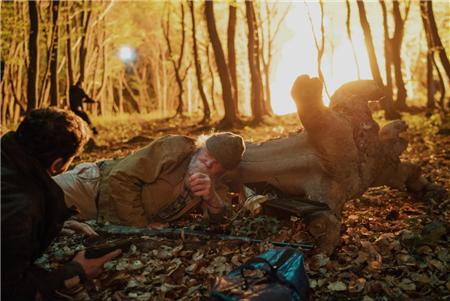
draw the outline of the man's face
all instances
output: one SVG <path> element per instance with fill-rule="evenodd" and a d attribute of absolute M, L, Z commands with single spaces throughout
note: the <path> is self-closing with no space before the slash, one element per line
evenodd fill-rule
<path fill-rule="evenodd" d="M 206 148 L 202 148 L 199 152 L 199 153 L 196 160 L 197 161 L 195 165 L 200 165 L 199 168 L 204 170 L 199 170 L 196 172 L 205 172 L 211 177 L 216 177 L 222 174 L 225 170 L 219 162 L 210 154 L 209 153 Z"/>

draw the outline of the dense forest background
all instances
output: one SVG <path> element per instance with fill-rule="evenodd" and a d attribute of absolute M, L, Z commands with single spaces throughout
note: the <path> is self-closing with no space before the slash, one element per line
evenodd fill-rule
<path fill-rule="evenodd" d="M 163 117 L 201 113 L 203 122 L 221 119 L 224 126 L 237 125 L 245 115 L 258 124 L 266 115 L 293 112 L 295 108 L 289 97 L 290 86 L 298 74 L 303 73 L 319 76 L 325 81 L 325 91 L 328 96 L 344 82 L 361 78 L 372 78 L 385 87 L 388 95 L 381 104 L 388 118 L 398 117 L 398 111 L 415 110 L 420 106 L 429 110 L 438 110 L 445 118 L 449 101 L 446 91 L 449 87 L 450 66 L 445 49 L 449 47 L 449 7 L 447 1 L 343 1 L 337 2 L 319 1 L 279 2 L 259 1 L 229 1 L 150 1 L 146 2 L 110 1 L 41 1 L 37 2 L 9 1 L 1 3 L 1 112 L 1 125 L 14 124 L 30 109 L 50 106 L 67 107 L 69 87 L 79 81 L 87 93 L 98 102 L 86 108 L 93 114 L 134 113 L 148 113 Z"/>

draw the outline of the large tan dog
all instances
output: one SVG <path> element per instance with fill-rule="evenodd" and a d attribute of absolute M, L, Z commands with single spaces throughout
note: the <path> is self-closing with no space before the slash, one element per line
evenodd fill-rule
<path fill-rule="evenodd" d="M 304 131 L 286 138 L 272 140 L 259 144 L 248 143 L 244 157 L 234 177 L 242 184 L 260 182 L 266 182 L 288 194 L 305 196 L 309 199 L 327 204 L 331 210 L 319 212 L 308 217 L 309 231 L 320 240 L 319 246 L 325 253 L 331 253 L 338 244 L 340 237 L 341 213 L 344 202 L 361 195 L 370 187 L 385 185 L 399 189 L 406 189 L 414 193 L 423 193 L 437 188 L 422 178 L 419 166 L 399 160 L 399 155 L 407 148 L 407 141 L 399 137 L 399 133 L 406 130 L 406 124 L 399 120 L 391 122 L 382 128 L 373 120 L 367 101 L 380 99 L 384 92 L 372 81 L 355 81 L 344 85 L 335 92 L 331 98 L 330 108 L 325 107 L 322 102 L 322 82 L 317 78 L 309 78 L 306 74 L 297 78 L 292 88 L 291 92 L 297 106 L 299 117 L 304 127 Z"/>

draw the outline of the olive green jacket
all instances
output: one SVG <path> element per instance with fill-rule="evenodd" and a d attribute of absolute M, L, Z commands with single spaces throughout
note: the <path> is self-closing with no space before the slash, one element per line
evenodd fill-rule
<path fill-rule="evenodd" d="M 197 150 L 194 140 L 188 137 L 169 135 L 156 140 L 145 147 L 121 159 L 105 161 L 100 167 L 101 173 L 101 178 L 99 186 L 98 207 L 99 218 L 113 223 L 134 226 L 144 226 L 151 222 L 161 221 L 158 215 L 163 209 L 171 205 L 184 190 L 184 179 L 191 159 Z M 176 219 L 201 203 L 201 199 L 197 197 L 190 197 L 186 207 L 168 220 L 169 221 Z M 214 181 L 214 185 L 220 197 L 226 197 L 227 188 L 218 181 Z"/>

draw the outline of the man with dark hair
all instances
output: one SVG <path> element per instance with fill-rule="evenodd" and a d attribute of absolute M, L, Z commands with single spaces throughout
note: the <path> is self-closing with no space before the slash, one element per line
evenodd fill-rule
<path fill-rule="evenodd" d="M 81 82 L 79 81 L 74 85 L 69 88 L 69 98 L 70 108 L 74 113 L 82 118 L 92 129 L 94 136 L 98 134 L 96 127 L 92 125 L 92 123 L 88 115 L 84 110 L 82 104 L 85 103 L 96 103 L 96 101 L 87 95 L 81 86 Z"/>
<path fill-rule="evenodd" d="M 54 299 L 53 294 L 55 289 L 73 286 L 86 278 L 90 278 L 100 273 L 103 264 L 121 252 L 117 251 L 95 259 L 86 259 L 83 251 L 76 254 L 73 260 L 60 269 L 50 272 L 34 265 L 34 261 L 42 255 L 52 241 L 59 233 L 63 222 L 72 215 L 74 210 L 66 207 L 64 200 L 64 193 L 51 177 L 66 170 L 72 160 L 82 149 L 88 138 L 86 124 L 73 113 L 53 108 L 32 111 L 21 123 L 16 131 L 5 134 L 1 139 L 1 300 L 12 300 Z"/>

